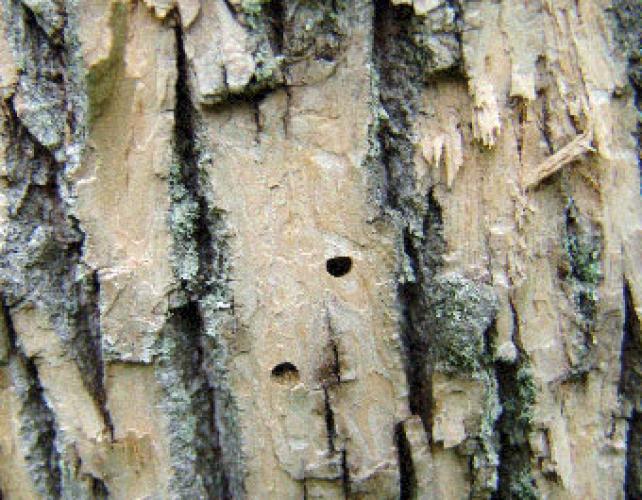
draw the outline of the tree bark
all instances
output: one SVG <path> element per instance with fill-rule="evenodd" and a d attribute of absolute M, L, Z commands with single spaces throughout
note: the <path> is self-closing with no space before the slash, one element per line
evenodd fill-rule
<path fill-rule="evenodd" d="M 0 498 L 234 498 L 569 499 L 642 498 L 642 219 L 639 164 L 640 6 L 633 0 L 490 1 L 438 0 L 2 0 L 0 161 Z"/>

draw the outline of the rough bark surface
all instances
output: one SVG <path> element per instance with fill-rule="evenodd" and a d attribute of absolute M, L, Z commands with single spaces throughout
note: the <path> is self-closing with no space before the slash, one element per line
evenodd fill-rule
<path fill-rule="evenodd" d="M 204 0 L 2 0 L 0 22 L 0 317 L 0 499 L 61 498 L 165 498 L 642 499 L 642 207 L 640 203 L 639 117 L 641 7 L 635 0 Z"/>

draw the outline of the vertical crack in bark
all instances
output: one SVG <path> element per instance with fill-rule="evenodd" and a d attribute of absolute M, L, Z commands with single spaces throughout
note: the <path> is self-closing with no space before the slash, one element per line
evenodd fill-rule
<path fill-rule="evenodd" d="M 98 478 L 91 476 L 91 485 L 92 483 L 91 491 L 94 500 L 107 500 L 110 496 L 109 490 L 104 482 Z"/>
<path fill-rule="evenodd" d="M 435 372 L 479 380 L 483 389 L 483 410 L 479 429 L 470 435 L 471 488 L 473 498 L 489 497 L 496 488 L 497 434 L 495 427 L 500 410 L 497 392 L 497 385 L 488 345 L 488 336 L 497 311 L 497 298 L 491 287 L 472 281 L 457 273 L 442 274 L 445 245 L 441 210 L 435 196 L 435 183 L 423 194 L 416 186 L 414 124 L 422 106 L 423 91 L 426 84 L 445 78 L 461 78 L 461 7 L 458 1 L 441 4 L 441 9 L 449 9 L 453 22 L 436 28 L 434 23 L 415 16 L 411 7 L 401 6 L 394 7 L 386 0 L 377 0 L 375 4 L 374 34 L 375 66 L 379 80 L 380 101 L 383 108 L 375 127 L 379 157 L 373 163 L 382 180 L 379 190 L 383 211 L 399 229 L 403 247 L 398 293 L 402 315 L 401 332 L 411 412 L 420 416 L 429 441 L 432 437 L 432 379 Z M 434 53 L 431 43 L 440 45 L 444 50 Z"/>
<path fill-rule="evenodd" d="M 337 444 L 338 434 L 334 410 L 332 406 L 332 401 L 333 395 L 336 397 L 341 386 L 341 364 L 339 344 L 337 331 L 333 325 L 331 316 L 326 308 L 326 325 L 329 336 L 327 344 L 322 353 L 322 358 L 318 367 L 316 377 L 323 391 L 324 399 L 324 415 L 326 427 L 328 454 L 331 459 L 335 460 L 338 452 L 340 455 L 342 472 L 341 477 L 342 485 L 345 492 L 347 480 L 349 483 L 349 477 L 346 446 L 345 441 L 342 448 L 338 449 Z"/>
<path fill-rule="evenodd" d="M 461 40 L 457 22 L 440 33 L 432 31 L 422 19 L 414 16 L 412 7 L 391 5 L 390 0 L 376 0 L 374 18 L 374 66 L 381 108 L 374 129 L 374 152 L 371 161 L 375 176 L 381 180 L 373 195 L 381 205 L 384 212 L 398 228 L 402 245 L 400 257 L 402 261 L 398 285 L 398 294 L 401 313 L 401 335 L 405 369 L 409 392 L 409 404 L 411 412 L 420 417 L 428 438 L 432 438 L 432 376 L 434 361 L 430 351 L 432 337 L 435 333 L 430 319 L 429 300 L 434 279 L 442 265 L 442 256 L 445 250 L 441 209 L 435 198 L 432 188 L 424 196 L 416 188 L 414 161 L 415 154 L 414 123 L 421 106 L 422 94 L 427 81 L 457 71 L 461 60 Z M 401 480 L 400 498 L 413 498 L 416 490 L 416 479 L 409 445 L 400 422 L 395 431 Z M 450 60 L 441 60 L 431 49 L 427 39 L 438 45 L 448 39 L 455 52 L 442 51 L 450 56 Z M 440 9 L 455 9 L 457 20 L 460 15 L 458 3 L 441 5 Z"/>
<path fill-rule="evenodd" d="M 193 104 L 189 88 L 187 62 L 180 19 L 174 17 L 177 55 L 177 69 L 174 142 L 175 163 L 170 170 L 169 186 L 171 201 L 170 223 L 174 241 L 173 255 L 175 272 L 180 282 L 180 288 L 172 301 L 169 317 L 162 335 L 162 353 L 158 366 L 157 376 L 165 390 L 165 411 L 169 415 L 170 451 L 173 473 L 169 487 L 174 494 L 188 498 L 234 498 L 242 496 L 242 476 L 236 469 L 240 468 L 240 449 L 233 449 L 235 439 L 231 413 L 233 408 L 223 387 L 225 372 L 222 347 L 213 340 L 219 333 L 211 331 L 211 317 L 227 298 L 225 244 L 214 231 L 222 224 L 219 212 L 209 207 L 206 191 L 207 181 L 203 167 L 204 153 L 198 134 L 198 116 Z"/>
<path fill-rule="evenodd" d="M 174 143 L 176 162 L 170 173 L 170 194 L 172 198 L 172 227 L 175 237 L 175 264 L 179 270 L 178 274 L 183 288 L 194 300 L 207 289 L 215 257 L 211 232 L 207 222 L 208 206 L 201 187 L 203 173 L 199 167 L 200 153 L 197 147 L 196 114 L 191 98 L 188 80 L 188 67 L 183 41 L 183 34 L 179 19 L 177 19 L 175 29 L 177 52 L 177 75 L 174 120 Z"/>
<path fill-rule="evenodd" d="M 60 185 L 65 165 L 56 161 L 52 153 L 38 142 L 21 123 L 15 112 L 12 99 L 5 102 L 11 139 L 8 156 L 13 168 L 8 190 L 20 191 L 11 215 L 8 251 L 3 256 L 3 281 L 13 303 L 25 301 L 44 304 L 50 315 L 56 331 L 68 348 L 80 371 L 82 382 L 97 403 L 108 429 L 112 430 L 111 420 L 106 406 L 99 310 L 99 285 L 97 273 L 88 271 L 82 261 L 84 237 L 77 220 L 67 212 Z M 29 249 L 28 255 L 24 255 L 24 249 Z M 18 256 L 14 250 L 20 248 Z"/>
<path fill-rule="evenodd" d="M 531 452 L 528 440 L 528 435 L 531 430 L 532 406 L 534 402 L 535 390 L 529 371 L 524 363 L 519 361 L 513 364 L 502 362 L 496 363 L 496 374 L 498 382 L 499 396 L 502 412 L 497 424 L 500 442 L 499 447 L 498 488 L 492 498 L 499 499 L 506 499 L 517 498 L 527 500 L 538 498 L 531 470 Z"/>
<path fill-rule="evenodd" d="M 60 458 L 56 445 L 57 428 L 54 414 L 45 401 L 36 366 L 34 360 L 29 358 L 22 352 L 17 343 L 17 336 L 13 324 L 9 308 L 2 296 L 1 310 L 8 332 L 10 352 L 9 365 L 13 387 L 21 405 L 19 412 L 19 436 L 26 451 L 25 457 L 35 490 L 46 498 L 59 498 L 62 490 L 61 481 Z"/>
<path fill-rule="evenodd" d="M 336 452 L 335 442 L 336 436 L 336 428 L 334 416 L 334 412 L 331 405 L 330 397 L 327 386 L 323 386 L 324 399 L 324 403 L 325 419 L 327 435 L 328 445 L 328 449 L 331 455 Z"/>
<path fill-rule="evenodd" d="M 626 443 L 625 494 L 627 500 L 642 498 L 642 331 L 640 327 L 640 322 L 635 310 L 631 293 L 628 283 L 623 288 L 624 312 L 623 336 L 621 352 L 621 376 L 619 386 L 619 392 L 624 401 L 625 413 L 628 423 Z"/>
<path fill-rule="evenodd" d="M 404 233 L 404 251 L 410 260 L 411 268 L 418 282 L 412 283 L 404 283 L 399 286 L 399 296 L 402 308 L 402 339 L 404 346 L 407 379 L 409 386 L 409 403 L 411 412 L 421 417 L 425 429 L 428 434 L 432 426 L 432 396 L 428 361 L 428 352 L 426 344 L 415 324 L 413 319 L 425 304 L 422 293 L 421 284 L 421 276 L 417 276 L 421 271 L 420 264 L 409 234 L 407 229 Z"/>
<path fill-rule="evenodd" d="M 18 354 L 19 358 L 16 365 L 12 366 L 16 391 L 22 402 L 20 429 L 21 438 L 29 451 L 26 457 L 35 487 L 45 496 L 49 498 L 59 498 L 62 490 L 61 477 L 61 470 L 59 464 L 60 458 L 56 445 L 56 425 L 54 413 L 46 403 L 40 383 L 36 366 L 33 360 L 28 358 L 22 354 Z"/>
<path fill-rule="evenodd" d="M 402 422 L 396 425 L 395 430 L 395 441 L 398 453 L 400 481 L 400 500 L 415 500 L 417 493 L 417 480 L 409 442 L 406 436 Z"/>
<path fill-rule="evenodd" d="M 528 437 L 532 429 L 533 409 L 536 397 L 536 390 L 530 368 L 530 363 L 521 342 L 517 311 L 511 299 L 509 301 L 513 322 L 512 340 L 518 350 L 518 358 L 512 363 L 499 360 L 495 362 L 495 370 L 498 386 L 498 395 L 502 412 L 496 424 L 496 428 L 499 435 L 499 445 L 498 484 L 492 498 L 496 500 L 518 498 L 527 500 L 539 498 L 532 474 L 530 445 Z"/>
<path fill-rule="evenodd" d="M 381 104 L 386 113 L 376 132 L 380 151 L 382 189 L 384 210 L 391 210 L 395 221 L 406 221 L 401 231 L 403 235 L 403 257 L 406 261 L 405 275 L 400 281 L 398 292 L 402 314 L 402 337 L 411 411 L 420 416 L 427 432 L 431 431 L 431 393 L 424 319 L 426 288 L 440 265 L 443 246 L 440 209 L 432 195 L 424 198 L 416 192 L 414 184 L 414 146 L 412 142 L 413 121 L 420 105 L 421 93 L 432 56 L 413 39 L 412 30 L 417 22 L 410 7 L 392 7 L 387 0 L 376 0 L 375 5 L 374 34 L 375 66 L 379 76 Z"/>
<path fill-rule="evenodd" d="M 628 74 L 633 93 L 634 101 L 638 111 L 637 129 L 636 133 L 638 157 L 638 169 L 640 173 L 640 194 L 642 194 L 642 163 L 640 155 L 640 148 L 642 136 L 642 63 L 642 53 L 640 49 L 640 40 L 642 36 L 642 9 L 639 0 L 614 0 L 610 9 L 614 24 L 613 33 L 620 49 L 628 60 Z"/>
<path fill-rule="evenodd" d="M 351 485 L 350 472 L 347 457 L 347 450 L 344 448 L 341 452 L 341 458 L 342 480 L 342 487 L 345 500 L 351 497 Z"/>
<path fill-rule="evenodd" d="M 173 472 L 169 486 L 174 494 L 186 498 L 229 498 L 226 476 L 221 466 L 221 454 L 215 418 L 215 404 L 213 390 L 204 371 L 205 356 L 202 343 L 203 321 L 196 302 L 190 301 L 186 305 L 173 310 L 163 332 L 165 353 L 159 364 L 159 378 L 166 392 L 165 409 L 169 417 L 170 453 Z"/>
<path fill-rule="evenodd" d="M 484 412 L 488 425 L 482 427 L 475 457 L 476 468 L 471 478 L 474 490 L 486 489 L 484 469 L 494 466 L 491 425 L 494 421 L 493 390 L 492 379 L 480 362 L 485 353 L 483 338 L 477 340 L 478 330 L 468 328 L 462 341 L 468 346 L 468 340 L 475 340 L 478 350 L 467 348 L 472 354 L 470 359 L 459 353 L 449 354 L 456 348 L 442 331 L 439 311 L 458 310 L 469 314 L 466 304 L 457 303 L 457 283 L 437 282 L 436 277 L 440 271 L 445 247 L 441 209 L 431 187 L 425 195 L 416 188 L 414 160 L 415 150 L 413 130 L 417 115 L 421 108 L 422 93 L 427 81 L 457 73 L 461 59 L 460 36 L 457 22 L 453 33 L 435 33 L 414 16 L 411 7 L 394 7 L 386 0 L 378 0 L 375 5 L 374 35 L 375 65 L 379 79 L 380 100 L 384 111 L 376 132 L 382 170 L 381 202 L 384 210 L 399 228 L 403 245 L 401 272 L 399 279 L 398 294 L 402 314 L 401 333 L 411 412 L 420 417 L 429 441 L 432 437 L 432 375 L 437 363 L 449 371 L 453 369 L 483 371 L 488 404 Z M 396 432 L 401 478 L 401 498 L 412 498 L 416 488 L 412 458 L 403 431 L 399 427 Z M 440 36 L 450 37 L 456 49 L 448 62 L 438 60 L 425 43 L 426 38 L 440 44 Z M 489 309 L 477 311 L 490 324 L 494 315 L 490 298 L 482 301 Z M 472 299 L 478 290 L 471 288 L 470 295 L 462 296 L 462 300 Z M 448 4 L 444 8 L 455 8 Z"/>
<path fill-rule="evenodd" d="M 514 127 L 515 133 L 516 147 L 520 165 L 523 165 L 523 148 L 525 132 L 525 127 L 527 112 L 527 104 L 525 100 L 518 97 L 514 97 L 511 102 L 511 106 L 513 109 L 514 116 L 516 117 L 516 123 Z"/>

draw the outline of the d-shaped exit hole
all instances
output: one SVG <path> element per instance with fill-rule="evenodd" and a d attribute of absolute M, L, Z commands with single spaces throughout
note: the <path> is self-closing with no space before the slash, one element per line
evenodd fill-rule
<path fill-rule="evenodd" d="M 289 362 L 284 362 L 278 364 L 272 369 L 271 374 L 272 379 L 280 383 L 296 383 L 299 379 L 299 372 L 296 366 Z"/>
<path fill-rule="evenodd" d="M 339 256 L 328 259 L 326 262 L 326 269 L 329 274 L 335 277 L 341 277 L 349 273 L 352 267 L 352 258 L 345 256 Z"/>

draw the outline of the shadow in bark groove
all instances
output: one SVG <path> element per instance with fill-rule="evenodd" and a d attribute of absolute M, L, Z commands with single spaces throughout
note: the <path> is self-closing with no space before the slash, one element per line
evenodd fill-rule
<path fill-rule="evenodd" d="M 626 442 L 625 493 L 627 500 L 642 498 L 642 414 L 640 410 L 642 406 L 642 333 L 639 320 L 635 310 L 629 286 L 626 282 L 623 290 L 624 308 L 624 314 L 623 335 L 621 351 L 621 364 L 622 368 L 619 386 L 619 393 L 623 397 L 625 405 L 629 406 L 630 415 L 627 417 L 628 427 Z"/>

